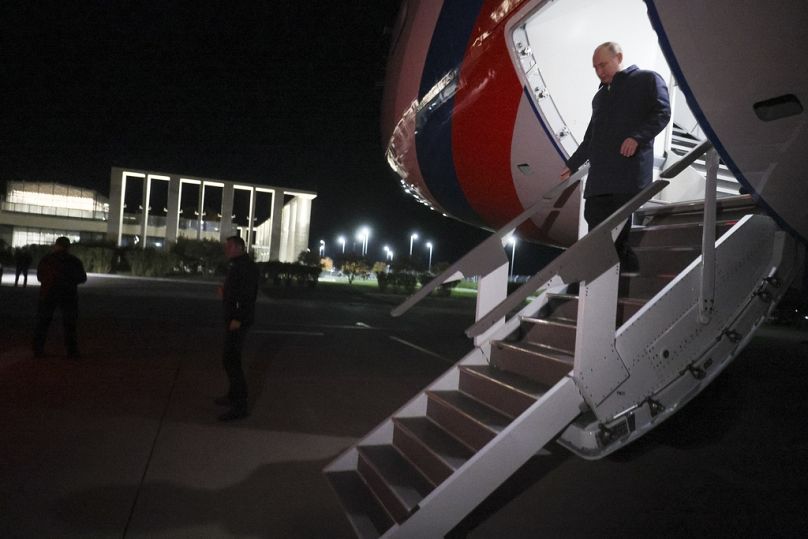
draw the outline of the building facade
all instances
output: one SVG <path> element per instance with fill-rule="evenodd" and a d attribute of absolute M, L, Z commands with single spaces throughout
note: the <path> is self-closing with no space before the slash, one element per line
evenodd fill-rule
<path fill-rule="evenodd" d="M 312 202 L 317 193 L 308 191 L 187 175 L 113 167 L 110 176 L 110 199 L 90 190 L 55 183 L 8 181 L 5 196 L 0 202 L 0 239 L 15 247 L 31 244 L 49 244 L 59 236 L 68 236 L 72 241 L 89 242 L 111 241 L 120 246 L 165 248 L 181 238 L 220 241 L 232 235 L 240 235 L 259 261 L 271 260 L 294 261 L 308 245 Z"/>

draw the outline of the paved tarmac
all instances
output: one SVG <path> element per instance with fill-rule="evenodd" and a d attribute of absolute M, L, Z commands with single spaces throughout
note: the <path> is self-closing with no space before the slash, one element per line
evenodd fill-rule
<path fill-rule="evenodd" d="M 212 400 L 226 389 L 221 364 L 220 306 L 211 283 L 135 279 L 92 275 L 80 292 L 82 360 L 74 363 L 63 358 L 59 320 L 54 321 L 44 361 L 30 358 L 29 343 L 37 290 L 10 287 L 7 273 L 0 292 L 0 537 L 353 537 L 352 532 L 320 470 L 459 358 L 471 347 L 461 332 L 472 322 L 473 308 L 468 301 L 434 299 L 400 320 L 387 315 L 396 298 L 375 294 L 343 294 L 332 289 L 283 291 L 258 302 L 258 321 L 246 345 L 245 358 L 253 415 L 242 421 L 222 425 Z M 531 460 L 455 531 L 455 536 L 494 537 L 801 536 L 808 519 L 804 506 L 808 498 L 808 435 L 804 427 L 808 413 L 808 335 L 803 331 L 768 326 L 709 389 L 681 412 L 636 443 L 606 460 L 587 462 L 555 449 L 552 457 Z"/>

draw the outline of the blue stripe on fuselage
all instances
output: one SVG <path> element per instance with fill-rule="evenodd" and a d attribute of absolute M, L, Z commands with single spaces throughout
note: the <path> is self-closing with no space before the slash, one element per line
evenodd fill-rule
<path fill-rule="evenodd" d="M 460 186 L 453 160 L 452 131 L 452 117 L 455 101 L 452 95 L 444 101 L 436 100 L 432 109 L 425 103 L 417 118 L 416 147 L 422 176 L 430 192 L 441 206 L 455 218 L 474 224 L 482 224 L 480 217 L 470 206 Z M 434 31 L 426 59 L 419 89 L 419 103 L 437 83 L 454 70 L 458 73 L 464 58 L 467 44 L 484 0 L 445 0 Z"/>

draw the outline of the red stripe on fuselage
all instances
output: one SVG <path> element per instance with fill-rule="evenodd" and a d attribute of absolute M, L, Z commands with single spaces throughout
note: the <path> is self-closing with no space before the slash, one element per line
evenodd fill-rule
<path fill-rule="evenodd" d="M 522 88 L 509 55 L 507 40 L 504 32 L 507 15 L 497 22 L 491 14 L 502 9 L 502 0 L 486 0 L 469 41 L 460 73 L 460 80 L 456 94 L 452 121 L 453 157 L 460 185 L 470 205 L 487 223 L 495 228 L 502 226 L 523 210 L 514 187 L 511 168 L 511 146 L 515 123 L 522 94 Z M 512 10 L 519 4 L 515 1 Z"/>

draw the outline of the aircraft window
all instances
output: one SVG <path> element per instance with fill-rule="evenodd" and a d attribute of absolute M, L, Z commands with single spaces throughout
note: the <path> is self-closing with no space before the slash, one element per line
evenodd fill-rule
<path fill-rule="evenodd" d="M 797 97 L 791 93 L 781 96 L 758 102 L 753 105 L 756 115 L 763 121 L 772 121 L 799 114 L 803 112 L 803 107 Z"/>

